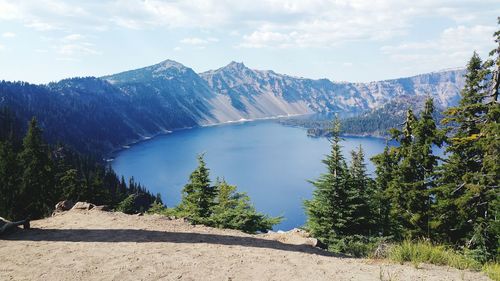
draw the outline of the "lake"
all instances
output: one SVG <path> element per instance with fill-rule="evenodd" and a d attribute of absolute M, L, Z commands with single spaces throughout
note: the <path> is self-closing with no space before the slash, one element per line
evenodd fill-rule
<path fill-rule="evenodd" d="M 310 199 L 314 186 L 307 181 L 315 179 L 326 170 L 321 161 L 329 151 L 329 141 L 325 138 L 309 138 L 305 129 L 285 126 L 271 120 L 241 123 L 237 123 L 181 130 L 136 144 L 118 153 L 111 165 L 118 174 L 128 178 L 133 176 L 137 181 L 144 185 L 153 193 L 161 193 L 163 201 L 170 208 L 180 203 L 182 187 L 187 183 L 189 175 L 197 166 L 196 157 L 197 153 L 206 153 L 205 159 L 213 181 L 218 177 L 224 177 L 228 183 L 237 185 L 239 191 L 247 192 L 258 211 L 275 216 L 282 215 L 286 219 L 280 224 L 275 226 L 274 230 L 286 230 L 302 226 L 306 219 L 303 208 L 303 199 Z M 383 139 L 368 137 L 345 137 L 342 143 L 344 154 L 349 160 L 349 152 L 361 145 L 365 151 L 369 172 L 373 174 L 374 168 L 368 158 L 383 151 L 385 144 Z"/>

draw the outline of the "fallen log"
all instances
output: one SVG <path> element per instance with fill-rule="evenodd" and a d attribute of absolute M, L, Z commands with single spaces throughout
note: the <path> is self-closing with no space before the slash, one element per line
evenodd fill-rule
<path fill-rule="evenodd" d="M 12 222 L 1 217 L 0 218 L 0 235 L 1 235 L 17 227 L 18 226 L 22 225 L 24 229 L 29 229 L 30 227 L 30 223 L 29 219 L 22 220 L 20 221 Z"/>

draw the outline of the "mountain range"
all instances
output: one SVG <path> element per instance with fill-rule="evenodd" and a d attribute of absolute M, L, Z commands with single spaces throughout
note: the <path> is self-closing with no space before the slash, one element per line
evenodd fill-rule
<path fill-rule="evenodd" d="M 32 116 L 36 116 L 44 129 L 47 139 L 53 143 L 62 141 L 82 152 L 107 153 L 126 144 L 174 129 L 253 119 L 316 113 L 329 113 L 336 112 L 354 114 L 380 108 L 385 104 L 399 100 L 421 100 L 428 96 L 433 97 L 437 107 L 444 108 L 456 104 L 459 99 L 459 93 L 464 84 L 464 70 L 460 69 L 436 72 L 405 78 L 365 83 L 336 82 L 326 79 L 310 79 L 275 73 L 271 70 L 256 70 L 246 67 L 243 63 L 233 62 L 221 68 L 201 73 L 172 60 L 167 60 L 154 65 L 98 78 L 94 77 L 72 78 L 44 85 L 35 85 L 24 82 L 0 82 L 0 107 L 7 107 L 24 126 Z"/>

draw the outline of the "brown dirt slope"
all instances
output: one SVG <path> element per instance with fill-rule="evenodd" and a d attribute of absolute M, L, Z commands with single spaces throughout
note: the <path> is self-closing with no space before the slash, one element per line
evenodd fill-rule
<path fill-rule="evenodd" d="M 283 234 L 250 235 L 231 230 L 223 230 L 200 226 L 193 226 L 181 220 L 172 220 L 159 216 L 135 216 L 91 210 L 87 211 L 70 211 L 45 219 L 32 222 L 33 230 L 21 230 L 0 238 L 0 280 L 198 280 L 427 280 L 490 280 L 481 273 L 462 271 L 450 268 L 425 265 L 417 269 L 411 265 L 401 265 L 378 261 L 336 257 L 324 251 L 300 244 L 305 241 L 297 233 Z"/>

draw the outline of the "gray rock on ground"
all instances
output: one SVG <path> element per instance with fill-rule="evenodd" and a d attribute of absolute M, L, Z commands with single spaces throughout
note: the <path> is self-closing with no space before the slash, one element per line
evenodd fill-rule
<path fill-rule="evenodd" d="M 73 210 L 90 210 L 94 208 L 95 206 L 94 204 L 86 202 L 78 202 L 70 209 Z"/>
<path fill-rule="evenodd" d="M 54 211 L 55 213 L 60 212 L 62 212 L 70 210 L 75 205 L 72 201 L 68 200 L 58 202 L 55 206 L 55 210 Z"/>

